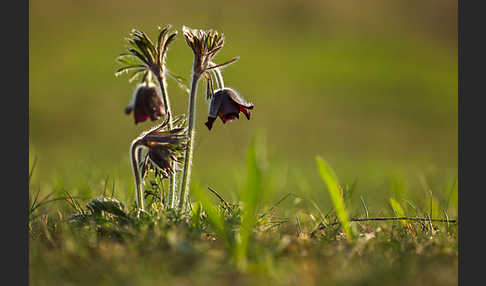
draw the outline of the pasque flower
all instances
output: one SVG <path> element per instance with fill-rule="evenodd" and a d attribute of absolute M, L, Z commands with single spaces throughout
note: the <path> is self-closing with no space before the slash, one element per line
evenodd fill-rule
<path fill-rule="evenodd" d="M 205 124 L 210 131 L 212 128 L 212 126 L 217 117 L 220 117 L 223 123 L 230 122 L 237 118 L 239 119 L 239 113 L 241 112 L 245 115 L 248 120 L 250 119 L 250 111 L 255 106 L 241 97 L 237 92 L 230 88 L 223 88 L 214 92 L 214 94 L 212 95 L 209 107 L 209 113 L 207 122 Z"/>
<path fill-rule="evenodd" d="M 216 31 L 210 30 L 191 29 L 185 26 L 182 29 L 187 44 L 192 49 L 194 56 L 192 71 L 191 87 L 188 108 L 188 127 L 187 131 L 188 139 L 188 145 L 185 154 L 183 172 L 181 180 L 181 190 L 179 204 L 179 209 L 185 209 L 187 205 L 186 203 L 189 190 L 189 185 L 195 137 L 195 128 L 196 101 L 197 85 L 200 77 L 214 69 L 221 68 L 236 62 L 239 58 L 234 58 L 227 62 L 219 65 L 213 65 L 213 60 L 216 55 L 222 48 L 224 44 L 224 36 Z"/>
<path fill-rule="evenodd" d="M 133 72 L 130 76 L 130 82 L 142 76 L 142 84 L 138 86 L 134 94 L 132 102 L 124 111 L 128 114 L 134 109 L 135 123 L 142 122 L 150 117 L 152 121 L 159 119 L 163 115 L 170 118 L 171 110 L 169 100 L 167 94 L 165 77 L 166 73 L 171 74 L 168 70 L 165 64 L 166 55 L 168 47 L 174 40 L 177 32 L 168 32 L 172 26 L 168 25 L 164 28 L 159 28 L 160 31 L 156 42 L 152 42 L 148 35 L 141 31 L 134 29 L 126 39 L 129 45 L 127 48 L 127 53 L 122 53 L 116 60 L 124 65 L 115 72 L 116 76 L 126 73 Z M 157 89 L 151 82 L 152 74 L 159 84 L 160 89 Z M 180 80 L 174 77 L 180 86 Z M 169 121 L 169 128 L 173 124 Z M 162 115 L 162 108 L 165 109 Z"/>
<path fill-rule="evenodd" d="M 134 114 L 135 124 L 145 121 L 149 118 L 153 121 L 157 120 L 163 116 L 163 106 L 161 96 L 159 91 L 157 87 L 151 83 L 149 84 L 140 84 L 136 89 L 133 95 L 132 101 L 129 106 L 125 107 L 125 113 L 129 115 L 133 109 Z"/>
<path fill-rule="evenodd" d="M 148 151 L 146 154 L 142 163 L 142 169 L 149 161 L 161 170 L 164 178 L 166 178 L 173 174 L 173 171 L 171 165 L 171 161 L 179 162 L 182 158 L 182 152 L 185 148 L 187 143 L 187 136 L 185 133 L 186 129 L 182 127 L 185 123 L 184 115 L 180 115 L 174 119 L 173 123 L 176 128 L 170 130 L 166 130 L 168 119 L 158 126 L 142 134 L 139 138 L 140 143 L 139 144 L 146 147 Z"/>
<path fill-rule="evenodd" d="M 186 129 L 182 126 L 186 123 L 182 114 L 172 121 L 174 128 L 172 129 L 167 128 L 170 118 L 166 118 L 163 123 L 143 133 L 137 138 L 132 143 L 130 150 L 131 161 L 135 184 L 137 204 L 138 208 L 143 209 L 142 183 L 145 172 L 148 166 L 148 162 L 152 163 L 161 171 L 163 178 L 167 178 L 175 173 L 171 166 L 174 161 L 179 162 L 182 158 L 182 154 L 187 145 L 187 140 Z M 141 149 L 147 150 L 146 154 L 141 159 Z"/>

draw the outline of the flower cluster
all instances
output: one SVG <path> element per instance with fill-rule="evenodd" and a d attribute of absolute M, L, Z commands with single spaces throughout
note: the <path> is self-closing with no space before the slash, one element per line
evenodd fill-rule
<path fill-rule="evenodd" d="M 240 58 L 236 57 L 221 64 L 216 64 L 212 61 L 224 45 L 225 39 L 224 35 L 214 30 L 191 29 L 183 25 L 182 29 L 185 40 L 194 53 L 194 58 L 192 70 L 192 78 L 187 116 L 188 120 L 187 125 L 184 116 L 172 117 L 166 86 L 165 75 L 170 76 L 177 81 L 178 85 L 188 91 L 184 84 L 182 78 L 171 73 L 165 65 L 166 55 L 169 44 L 175 39 L 176 32 L 169 33 L 170 25 L 160 30 L 156 43 L 152 41 L 144 32 L 137 30 L 132 30 L 127 40 L 129 44 L 127 48 L 127 53 L 121 54 L 117 60 L 125 65 L 115 72 L 115 76 L 133 71 L 129 81 L 136 79 L 141 76 L 141 82 L 134 91 L 131 102 L 125 109 L 125 113 L 130 115 L 133 111 L 135 124 L 149 120 L 153 121 L 164 118 L 161 124 L 143 133 L 132 142 L 130 149 L 131 166 L 133 171 L 137 206 L 139 210 L 144 210 L 143 181 L 148 169 L 157 168 L 162 178 L 170 178 L 169 186 L 170 207 L 175 207 L 178 196 L 179 209 L 186 210 L 195 135 L 195 107 L 198 81 L 202 76 L 206 79 L 208 86 L 206 94 L 209 101 L 209 114 L 205 124 L 210 131 L 217 117 L 224 123 L 238 119 L 241 111 L 249 121 L 254 105 L 244 99 L 233 89 L 224 86 L 224 82 L 221 69 L 234 63 Z M 178 177 L 180 178 L 180 188 L 178 194 L 176 188 Z M 177 168 L 177 164 L 183 160 L 183 169 Z M 151 81 L 153 77 L 157 80 L 158 86 Z M 176 176 L 176 172 L 182 170 L 181 176 Z M 214 82 L 218 83 L 215 88 Z"/>

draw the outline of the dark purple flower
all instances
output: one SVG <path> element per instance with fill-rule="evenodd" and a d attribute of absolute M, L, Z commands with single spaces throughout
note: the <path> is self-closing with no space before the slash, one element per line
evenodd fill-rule
<path fill-rule="evenodd" d="M 254 106 L 252 103 L 248 102 L 240 96 L 237 92 L 232 89 L 228 88 L 224 88 L 216 91 L 211 98 L 209 110 L 208 120 L 205 124 L 210 131 L 214 122 L 219 115 L 223 123 L 230 122 L 237 118 L 239 119 L 239 112 L 241 112 L 245 115 L 248 120 L 250 119 L 250 114 L 249 110 L 252 110 Z"/>
<path fill-rule="evenodd" d="M 139 85 L 133 94 L 133 98 L 131 104 L 125 108 L 125 113 L 129 115 L 133 109 L 134 113 L 135 124 L 145 121 L 149 118 L 154 121 L 162 117 L 163 114 L 162 107 L 163 106 L 160 93 L 157 87 L 153 85 Z"/>
<path fill-rule="evenodd" d="M 144 159 L 141 163 L 141 169 L 142 177 L 145 177 L 149 167 L 148 163 L 149 161 L 159 168 L 160 171 L 163 178 L 167 178 L 174 173 L 171 166 L 171 161 L 180 162 L 180 159 L 174 155 L 175 151 L 171 150 L 164 146 L 160 145 L 153 145 L 148 151 L 145 155 Z"/>

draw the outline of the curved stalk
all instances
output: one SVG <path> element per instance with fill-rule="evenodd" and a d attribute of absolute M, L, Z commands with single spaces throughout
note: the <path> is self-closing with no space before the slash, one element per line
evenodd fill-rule
<path fill-rule="evenodd" d="M 179 209 L 184 210 L 186 202 L 187 197 L 189 192 L 189 184 L 191 173 L 193 150 L 195 134 L 195 129 L 194 129 L 196 113 L 196 101 L 197 85 L 201 74 L 197 72 L 193 71 L 189 104 L 188 109 L 188 128 L 187 132 L 188 140 L 187 147 L 185 151 L 184 164 L 181 185 L 179 203 Z"/>
<path fill-rule="evenodd" d="M 218 85 L 220 89 L 223 89 L 224 87 L 224 81 L 222 75 L 222 74 L 219 68 L 215 68 L 210 70 L 210 73 L 211 71 L 216 79 Z"/>
<path fill-rule="evenodd" d="M 135 196 L 136 200 L 137 210 L 144 210 L 144 202 L 141 178 L 140 171 L 138 167 L 137 155 L 139 148 L 141 148 L 140 140 L 139 139 L 135 139 L 132 143 L 130 149 L 130 156 L 131 160 L 132 172 L 134 177 L 135 189 Z"/>

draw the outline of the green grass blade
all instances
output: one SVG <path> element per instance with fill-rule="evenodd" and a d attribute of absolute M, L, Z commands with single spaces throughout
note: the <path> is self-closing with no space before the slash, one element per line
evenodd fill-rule
<path fill-rule="evenodd" d="M 392 208 L 394 212 L 397 217 L 404 217 L 405 215 L 403 209 L 398 201 L 393 198 L 390 198 L 390 203 Z M 406 224 L 406 221 L 402 220 L 400 220 L 400 222 L 405 228 Z"/>
<path fill-rule="evenodd" d="M 319 156 L 317 156 L 316 159 L 317 164 L 319 173 L 321 178 L 327 187 L 330 196 L 337 215 L 338 219 L 344 230 L 346 236 L 349 241 L 353 241 L 353 235 L 349 223 L 348 217 L 344 203 L 343 199 L 340 194 L 338 182 L 336 177 L 333 171 L 329 165 Z"/>
<path fill-rule="evenodd" d="M 367 206 L 364 200 L 363 196 L 360 196 L 360 199 L 363 207 L 365 211 L 366 217 L 367 219 L 369 216 L 369 214 Z"/>
<path fill-rule="evenodd" d="M 30 186 L 31 179 L 33 175 L 33 173 L 35 169 L 37 162 L 37 156 L 35 156 L 34 159 L 31 169 L 29 173 L 28 183 Z"/>
<path fill-rule="evenodd" d="M 199 202 L 195 202 L 193 205 L 191 212 L 191 224 L 194 229 L 200 225 L 202 208 L 203 208 L 201 203 Z"/>
<path fill-rule="evenodd" d="M 237 265 L 241 269 L 246 269 L 246 262 L 248 246 L 256 219 L 256 212 L 258 204 L 262 196 L 264 187 L 263 184 L 263 176 L 261 152 L 258 137 L 253 139 L 253 140 L 247 152 L 247 168 L 248 170 L 247 187 L 246 191 L 242 193 L 243 210 L 241 227 L 234 254 Z"/>
<path fill-rule="evenodd" d="M 226 241 L 226 233 L 224 227 L 224 219 L 215 206 L 211 202 L 208 196 L 205 191 L 196 182 L 192 187 L 192 193 L 194 197 L 196 202 L 199 202 L 206 213 L 208 218 L 209 223 L 217 234 L 219 236 Z"/>
<path fill-rule="evenodd" d="M 402 201 L 407 198 L 407 194 L 408 190 L 407 184 L 404 178 L 400 173 L 397 173 L 389 179 L 390 192 L 390 196 L 394 198 L 399 201 Z"/>
<path fill-rule="evenodd" d="M 454 181 L 453 185 L 449 194 L 447 204 L 446 206 L 448 211 L 452 210 L 455 213 L 457 213 L 458 203 L 458 186 L 457 181 Z"/>

